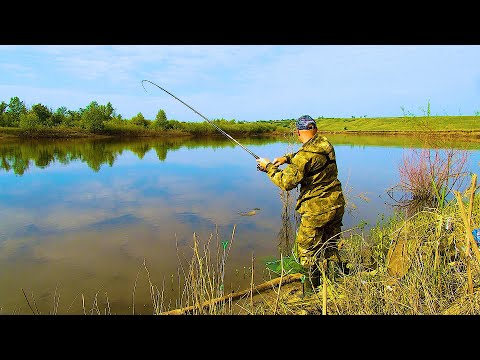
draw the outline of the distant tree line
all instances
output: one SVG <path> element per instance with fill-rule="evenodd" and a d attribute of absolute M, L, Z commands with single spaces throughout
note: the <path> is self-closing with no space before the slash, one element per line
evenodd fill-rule
<path fill-rule="evenodd" d="M 169 120 L 163 108 L 158 111 L 154 120 L 147 120 L 141 112 L 129 119 L 123 119 L 121 114 L 117 114 L 110 101 L 104 106 L 95 101 L 90 102 L 86 107 L 78 110 L 70 110 L 63 106 L 55 110 L 41 103 L 35 104 L 29 108 L 17 97 L 12 97 L 7 104 L 4 100 L 0 104 L 0 127 L 19 128 L 27 132 L 32 132 L 43 129 L 80 129 L 94 133 L 129 133 L 142 131 L 154 132 L 162 132 L 171 130 L 199 135 L 213 134 L 218 132 L 209 122 L 185 122 L 174 120 Z M 284 130 L 289 127 L 293 119 L 283 120 L 261 120 L 253 122 L 219 119 L 214 119 L 213 122 L 227 132 L 250 134 L 266 133 Z"/>

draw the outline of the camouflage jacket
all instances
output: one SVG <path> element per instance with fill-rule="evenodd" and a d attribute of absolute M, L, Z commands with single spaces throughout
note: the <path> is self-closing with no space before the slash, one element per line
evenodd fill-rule
<path fill-rule="evenodd" d="M 327 138 L 321 135 L 317 132 L 311 139 L 304 143 L 296 153 L 290 153 L 285 155 L 288 165 L 282 170 L 270 163 L 266 167 L 266 171 L 272 182 L 282 189 L 288 191 L 300 185 L 300 192 L 295 208 L 300 214 L 308 216 L 315 222 L 315 217 L 321 218 L 321 215 L 331 210 L 345 206 L 341 183 L 338 179 L 338 172 L 334 148 Z"/>

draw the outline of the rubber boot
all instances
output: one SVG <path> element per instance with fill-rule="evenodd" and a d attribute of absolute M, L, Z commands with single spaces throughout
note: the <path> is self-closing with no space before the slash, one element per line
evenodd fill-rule
<path fill-rule="evenodd" d="M 321 274 L 317 267 L 315 266 L 314 265 L 313 269 L 308 269 L 305 273 L 305 279 L 303 285 L 303 296 L 310 296 L 317 292 L 319 287 L 321 283 Z"/>

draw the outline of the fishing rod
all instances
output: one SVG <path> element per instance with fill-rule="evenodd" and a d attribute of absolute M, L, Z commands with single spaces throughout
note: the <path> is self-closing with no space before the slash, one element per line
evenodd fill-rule
<path fill-rule="evenodd" d="M 148 80 L 142 80 L 142 85 L 145 91 L 146 91 L 145 86 L 144 88 L 143 82 L 148 82 L 155 86 L 156 86 L 189 108 L 208 122 L 212 125 L 220 132 L 225 136 L 240 146 L 246 151 L 250 154 L 256 159 L 257 159 L 261 158 L 255 154 L 247 148 L 240 143 L 235 139 L 219 127 L 214 123 L 201 114 L 183 101 L 178 98 L 174 95 L 158 85 Z"/>

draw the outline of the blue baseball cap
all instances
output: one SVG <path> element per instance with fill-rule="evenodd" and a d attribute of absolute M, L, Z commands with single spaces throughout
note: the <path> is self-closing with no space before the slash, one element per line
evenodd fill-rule
<path fill-rule="evenodd" d="M 297 119 L 296 124 L 296 128 L 299 130 L 307 130 L 317 128 L 315 120 L 310 116 L 308 115 L 304 115 Z M 311 123 L 313 126 L 308 127 Z"/>

